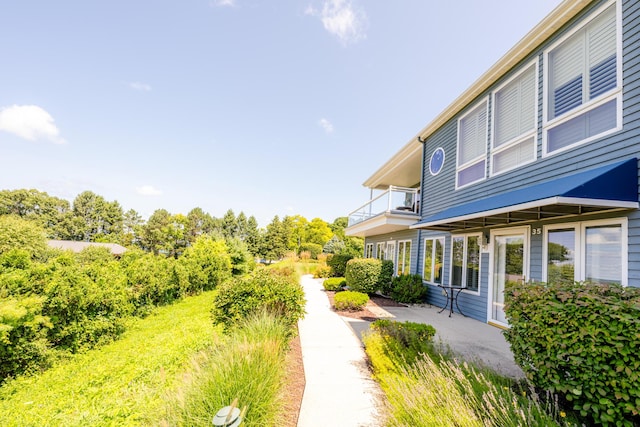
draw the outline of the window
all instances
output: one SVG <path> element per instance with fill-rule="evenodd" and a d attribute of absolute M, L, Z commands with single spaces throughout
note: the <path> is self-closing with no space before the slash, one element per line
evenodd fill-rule
<path fill-rule="evenodd" d="M 398 254 L 396 275 L 410 274 L 411 245 L 410 239 L 405 241 L 398 241 Z"/>
<path fill-rule="evenodd" d="M 373 256 L 373 243 L 367 243 L 365 249 L 365 258 L 372 258 Z"/>
<path fill-rule="evenodd" d="M 460 188 L 473 183 L 485 179 L 486 170 L 487 128 L 487 101 L 483 101 L 458 121 L 457 163 L 456 182 L 456 188 Z"/>
<path fill-rule="evenodd" d="M 479 291 L 480 263 L 480 243 L 481 235 L 470 235 L 456 236 L 452 237 L 451 262 L 451 277 L 450 284 L 465 287 L 469 290 L 474 291 Z"/>
<path fill-rule="evenodd" d="M 491 174 L 495 175 L 504 172 L 535 160 L 536 154 L 536 96 L 537 92 L 536 85 L 536 64 L 532 64 L 518 75 L 496 91 L 493 96 L 493 126 Z"/>
<path fill-rule="evenodd" d="M 606 283 L 627 284 L 627 218 L 622 219 L 585 222 L 558 226 L 548 226 L 545 235 L 546 280 L 553 283 L 562 282 L 587 281 L 606 284 Z"/>
<path fill-rule="evenodd" d="M 621 128 L 621 85 L 619 74 L 620 47 L 616 14 L 616 2 L 595 13 L 593 19 L 546 52 L 546 121 L 544 153 L 553 153 L 573 146 Z"/>
<path fill-rule="evenodd" d="M 376 258 L 384 261 L 385 257 L 386 243 L 384 242 L 378 242 L 376 245 Z"/>
<path fill-rule="evenodd" d="M 424 240 L 424 258 L 423 279 L 429 283 L 438 284 L 442 284 L 443 263 L 444 241 L 444 237 L 440 237 L 438 238 L 429 238 Z"/>

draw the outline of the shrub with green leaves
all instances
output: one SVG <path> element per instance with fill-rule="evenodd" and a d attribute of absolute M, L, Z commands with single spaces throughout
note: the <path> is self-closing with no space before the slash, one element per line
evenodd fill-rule
<path fill-rule="evenodd" d="M 354 258 L 351 254 L 334 254 L 329 256 L 327 260 L 327 264 L 331 270 L 330 277 L 344 277 L 346 272 L 346 265 L 348 261 Z"/>
<path fill-rule="evenodd" d="M 393 278 L 392 283 L 390 297 L 396 301 L 404 303 L 417 303 L 422 302 L 426 299 L 428 288 L 423 284 L 422 277 L 417 274 L 412 275 L 401 275 Z"/>
<path fill-rule="evenodd" d="M 417 358 L 420 354 L 430 352 L 432 348 L 431 344 L 436 331 L 433 326 L 426 324 L 411 322 L 410 321 L 400 322 L 387 319 L 378 319 L 372 323 L 371 330 L 374 331 L 384 337 L 388 344 L 387 350 L 394 354 L 389 356 L 394 360 L 405 360 L 410 363 Z"/>
<path fill-rule="evenodd" d="M 392 286 L 394 271 L 394 266 L 393 261 L 389 260 L 382 260 L 380 276 L 378 282 L 378 287 L 383 294 L 390 296 L 392 291 Z"/>
<path fill-rule="evenodd" d="M 376 292 L 378 289 L 379 278 L 381 273 L 381 267 L 382 263 L 379 259 L 367 258 L 357 258 L 347 261 L 345 276 L 349 289 L 358 292 L 370 294 Z"/>
<path fill-rule="evenodd" d="M 343 277 L 341 278 L 328 278 L 324 280 L 323 285 L 324 289 L 327 291 L 340 291 L 346 285 L 346 281 Z"/>
<path fill-rule="evenodd" d="M 327 278 L 331 276 L 331 268 L 325 265 L 320 265 L 315 269 L 314 276 L 316 278 Z"/>
<path fill-rule="evenodd" d="M 631 426 L 640 421 L 640 359 L 637 352 L 640 347 L 640 288 L 624 287 L 608 284 L 573 283 L 550 284 L 538 283 L 514 284 L 506 288 L 505 295 L 505 312 L 511 328 L 505 334 L 516 361 L 535 386 L 563 395 L 582 416 L 591 417 L 596 423 L 604 425 Z"/>
<path fill-rule="evenodd" d="M 247 276 L 230 279 L 219 286 L 213 304 L 212 314 L 214 323 L 222 324 L 228 329 L 242 321 L 248 316 L 264 309 L 283 318 L 286 324 L 293 330 L 298 320 L 304 316 L 304 307 L 305 303 L 304 294 L 301 286 L 286 277 L 276 274 L 267 269 L 260 269 Z"/>
<path fill-rule="evenodd" d="M 369 296 L 367 294 L 358 292 L 350 291 L 345 291 L 336 294 L 334 298 L 334 306 L 336 310 L 341 311 L 357 311 L 361 310 L 365 307 L 369 300 Z"/>
<path fill-rule="evenodd" d="M 302 243 L 299 248 L 299 253 L 305 252 L 309 252 L 310 255 L 312 259 L 317 259 L 319 254 L 321 254 L 323 249 L 322 245 L 320 245 L 316 243 L 312 243 L 306 242 L 308 243 Z"/>

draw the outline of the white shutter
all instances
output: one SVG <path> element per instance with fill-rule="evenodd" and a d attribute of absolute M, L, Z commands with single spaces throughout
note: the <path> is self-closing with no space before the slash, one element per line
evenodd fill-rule
<path fill-rule="evenodd" d="M 534 129 L 535 125 L 535 96 L 536 92 L 535 81 L 535 68 L 532 66 L 523 72 L 520 76 L 503 88 L 498 91 L 495 96 L 494 134 L 494 148 L 499 147 L 508 142 Z"/>
<path fill-rule="evenodd" d="M 588 26 L 587 31 L 587 38 L 589 57 L 589 99 L 592 99 L 605 92 L 616 87 L 617 83 L 616 76 L 616 41 L 615 10 L 612 5 Z"/>
<path fill-rule="evenodd" d="M 479 157 L 486 152 L 487 130 L 487 109 L 486 104 L 484 101 L 481 105 L 460 120 L 459 127 L 459 152 L 458 165 L 462 165 L 471 161 Z"/>

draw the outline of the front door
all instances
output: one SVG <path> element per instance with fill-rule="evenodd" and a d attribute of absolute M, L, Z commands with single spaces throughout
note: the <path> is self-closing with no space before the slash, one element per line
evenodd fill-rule
<path fill-rule="evenodd" d="M 503 325 L 507 325 L 507 320 L 504 311 L 504 292 L 505 288 L 509 283 L 525 281 L 528 273 L 528 239 L 529 227 L 523 228 L 497 230 L 492 232 L 492 261 L 491 259 L 492 272 L 489 314 L 489 321 Z"/>

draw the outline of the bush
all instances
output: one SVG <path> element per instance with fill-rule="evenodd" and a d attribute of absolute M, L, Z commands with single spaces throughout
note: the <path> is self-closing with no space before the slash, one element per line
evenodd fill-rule
<path fill-rule="evenodd" d="M 314 275 L 315 278 L 326 278 L 330 277 L 331 273 L 330 267 L 329 267 L 325 265 L 321 265 L 316 268 Z"/>
<path fill-rule="evenodd" d="M 348 261 L 354 258 L 351 254 L 335 254 L 327 257 L 327 265 L 331 268 L 330 277 L 344 277 L 346 272 L 346 266 Z"/>
<path fill-rule="evenodd" d="M 436 331 L 434 327 L 430 325 L 405 321 L 407 322 L 399 322 L 386 319 L 378 319 L 371 324 L 371 330 L 381 335 L 387 343 L 386 348 L 389 357 L 393 360 L 411 363 L 417 359 L 421 354 L 432 352 L 431 344 Z"/>
<path fill-rule="evenodd" d="M 289 328 L 294 329 L 297 321 L 303 317 L 305 300 L 303 291 L 300 285 L 285 277 L 279 276 L 266 269 L 255 270 L 251 275 L 240 278 L 233 278 L 220 285 L 214 299 L 212 312 L 214 323 L 221 324 L 228 329 L 239 323 L 255 312 L 263 309 L 282 317 Z"/>
<path fill-rule="evenodd" d="M 224 241 L 215 239 L 207 235 L 203 235 L 198 238 L 191 247 L 187 248 L 182 256 L 180 257 L 179 262 L 185 267 L 188 274 L 189 289 L 189 293 L 198 293 L 207 290 L 215 289 L 218 285 L 230 277 L 232 270 L 232 261 L 228 251 L 228 248 Z M 238 264 L 236 264 L 237 272 L 246 268 L 241 266 L 247 261 L 242 257 L 248 253 L 240 255 L 241 261 L 237 259 Z M 238 254 L 243 252 L 239 249 Z"/>
<path fill-rule="evenodd" d="M 381 260 L 370 258 L 356 258 L 348 261 L 346 269 L 345 276 L 349 289 L 357 292 L 368 293 L 368 294 L 373 293 L 378 290 L 378 284 L 381 271 Z"/>
<path fill-rule="evenodd" d="M 369 300 L 369 296 L 363 293 L 351 291 L 345 291 L 336 294 L 334 298 L 334 306 L 336 310 L 341 311 L 359 311 L 363 309 Z"/>
<path fill-rule="evenodd" d="M 390 296 L 392 291 L 392 284 L 394 272 L 394 266 L 393 261 L 389 260 L 382 260 L 381 271 L 378 282 L 378 287 L 384 295 Z"/>
<path fill-rule="evenodd" d="M 323 252 L 322 251 L 323 247 L 321 245 L 313 243 L 304 243 L 300 245 L 299 249 L 299 253 L 305 252 L 309 253 L 312 259 L 317 259 L 318 255 Z"/>
<path fill-rule="evenodd" d="M 584 283 L 560 284 L 520 284 L 512 283 L 505 291 L 505 312 L 511 328 L 505 333 L 516 361 L 535 386 L 563 395 L 582 416 L 592 417 L 596 423 L 604 425 L 630 426 L 640 421 L 640 359 L 636 351 L 640 346 L 640 288 L 624 288 L 618 285 L 604 285 Z"/>
<path fill-rule="evenodd" d="M 323 281 L 323 286 L 326 291 L 340 291 L 346 284 L 346 280 L 343 278 L 328 278 Z"/>
<path fill-rule="evenodd" d="M 416 275 L 401 275 L 394 278 L 393 277 L 390 296 L 396 301 L 404 303 L 415 303 L 424 301 L 427 295 L 428 288 L 423 283 L 420 275 L 414 274 Z"/>

